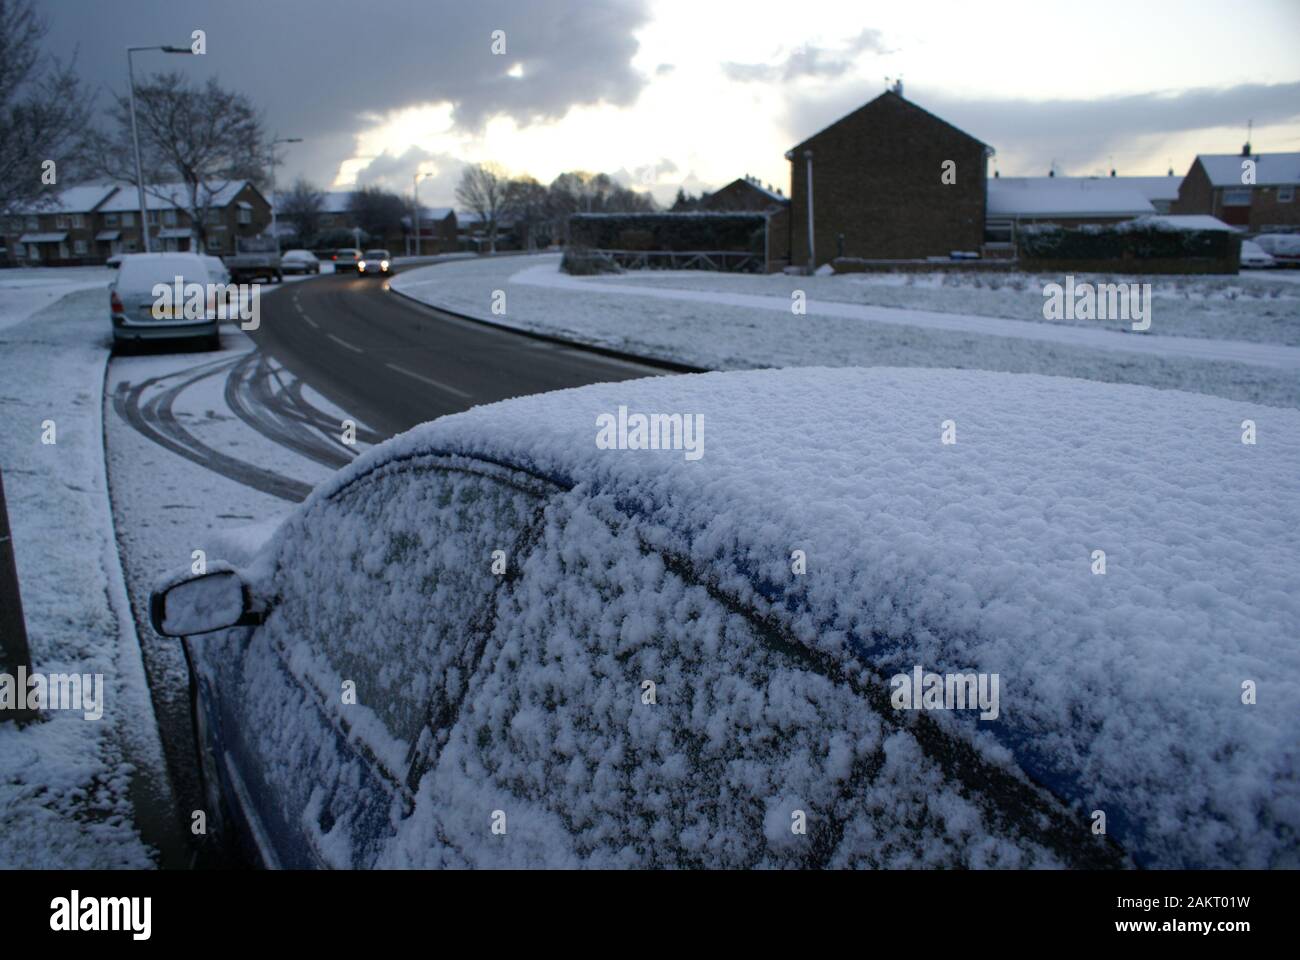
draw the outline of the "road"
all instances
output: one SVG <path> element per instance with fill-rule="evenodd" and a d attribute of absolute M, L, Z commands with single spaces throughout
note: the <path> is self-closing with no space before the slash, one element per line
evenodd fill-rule
<path fill-rule="evenodd" d="M 389 290 L 387 280 L 335 274 L 272 292 L 261 300 L 261 328 L 248 334 L 262 351 L 340 407 L 385 437 L 446 414 L 458 412 L 483 403 L 603 381 L 617 381 L 665 372 L 661 370 L 535 339 L 455 317 L 415 303 Z"/>

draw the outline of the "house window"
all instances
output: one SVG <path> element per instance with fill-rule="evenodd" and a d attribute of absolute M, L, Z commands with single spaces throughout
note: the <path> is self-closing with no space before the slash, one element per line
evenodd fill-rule
<path fill-rule="evenodd" d="M 87 251 L 87 244 L 85 240 L 76 240 L 74 243 L 74 250 L 77 255 L 85 255 Z"/>
<path fill-rule="evenodd" d="M 56 229 L 69 229 L 69 217 L 65 215 L 58 215 L 56 218 Z"/>
<path fill-rule="evenodd" d="M 73 228 L 80 229 L 84 227 L 84 220 L 82 214 L 74 214 L 71 219 Z"/>
<path fill-rule="evenodd" d="M 119 226 L 119 218 L 117 214 L 111 213 L 109 214 L 105 214 L 104 221 L 106 226 Z"/>
<path fill-rule="evenodd" d="M 16 243 L 14 249 L 15 257 L 20 260 L 24 259 L 26 255 L 26 249 L 24 244 L 20 243 Z"/>
<path fill-rule="evenodd" d="M 170 227 L 175 227 L 177 220 L 176 211 L 172 209 L 168 209 L 163 212 L 163 225 Z"/>
<path fill-rule="evenodd" d="M 132 239 L 127 239 L 125 242 L 124 247 L 126 251 L 132 253 L 137 251 L 138 246 L 136 240 Z"/>
<path fill-rule="evenodd" d="M 1249 206 L 1251 203 L 1251 190 L 1247 188 L 1245 189 L 1227 189 L 1223 191 L 1223 197 L 1222 202 L 1224 206 Z"/>
<path fill-rule="evenodd" d="M 36 231 L 40 229 L 39 218 L 35 216 L 29 216 L 26 220 L 26 225 L 25 229 L 31 231 Z"/>
<path fill-rule="evenodd" d="M 1295 186 L 1291 185 L 1289 186 L 1281 186 L 1278 188 L 1277 199 L 1279 203 L 1289 203 L 1294 201 Z"/>
<path fill-rule="evenodd" d="M 204 220 L 209 225 L 221 223 L 221 212 L 216 209 L 208 209 L 205 213 Z"/>
<path fill-rule="evenodd" d="M 239 210 L 239 224 L 250 224 L 252 220 L 251 209 L 242 207 Z"/>
<path fill-rule="evenodd" d="M 133 227 L 135 223 L 135 216 L 133 212 L 126 212 L 122 214 L 122 225 L 126 227 Z"/>
<path fill-rule="evenodd" d="M 207 241 L 207 248 L 209 252 L 220 252 L 223 248 L 223 242 L 221 237 L 209 237 Z"/>

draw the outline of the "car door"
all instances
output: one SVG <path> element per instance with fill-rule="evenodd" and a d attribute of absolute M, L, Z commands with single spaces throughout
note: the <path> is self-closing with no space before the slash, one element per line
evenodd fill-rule
<path fill-rule="evenodd" d="M 244 653 L 235 722 L 240 737 L 237 779 L 284 866 L 366 867 L 413 806 L 408 773 L 416 750 L 430 742 L 431 717 L 444 716 L 463 693 L 485 640 L 482 612 L 504 579 L 494 569 L 494 552 L 515 550 L 535 519 L 540 492 L 517 478 L 460 461 L 453 465 L 435 456 L 382 465 L 307 508 L 291 522 L 280 538 L 274 581 L 275 604 Z"/>
<path fill-rule="evenodd" d="M 1091 840 L 1083 826 L 1071 840 L 1049 836 L 1042 811 L 1022 802 L 1028 789 L 1003 769 L 889 710 L 887 686 L 854 671 L 735 600 L 682 556 L 655 545 L 670 540 L 580 489 L 549 503 L 535 544 L 510 589 L 497 594 L 491 641 L 446 743 L 422 777 L 414 814 L 401 825 L 380 862 L 395 866 L 791 867 L 1059 866 Z M 990 793 L 1008 785 L 1024 816 L 1010 819 Z"/>

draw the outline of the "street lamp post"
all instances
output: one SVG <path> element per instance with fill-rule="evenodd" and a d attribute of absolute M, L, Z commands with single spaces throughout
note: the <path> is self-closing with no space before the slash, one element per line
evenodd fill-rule
<path fill-rule="evenodd" d="M 420 218 L 420 206 L 418 196 L 418 183 L 421 178 L 432 176 L 431 172 L 422 174 L 417 171 L 413 176 L 414 220 L 415 244 L 415 256 L 419 257 L 421 253 Z"/>
<path fill-rule="evenodd" d="M 270 145 L 271 155 L 270 161 L 271 173 L 271 212 L 272 220 L 271 227 L 275 243 L 277 257 L 281 252 L 280 238 L 278 232 L 276 204 L 277 200 L 276 189 L 276 170 L 277 162 L 273 148 L 278 144 L 299 143 L 303 142 L 302 138 L 279 138 L 271 141 Z"/>
<path fill-rule="evenodd" d="M 153 46 L 131 46 L 127 47 L 128 61 L 129 95 L 129 109 L 131 121 L 138 200 L 141 219 L 141 232 L 145 254 L 150 252 L 147 212 L 143 182 L 142 167 L 134 98 L 134 83 L 132 53 L 141 51 L 160 50 L 167 53 L 182 54 L 193 54 L 191 48 L 182 46 L 168 45 L 157 45 Z"/>

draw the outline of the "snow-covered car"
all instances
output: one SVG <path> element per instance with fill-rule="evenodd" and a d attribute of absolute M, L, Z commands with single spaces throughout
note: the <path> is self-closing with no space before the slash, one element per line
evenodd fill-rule
<path fill-rule="evenodd" d="M 1165 390 L 1040 376 L 952 370 L 839 368 L 734 372 L 600 384 L 486 405 L 418 427 L 368 452 L 319 487 L 278 526 L 230 531 L 203 578 L 182 574 L 160 583 L 151 607 L 156 630 L 184 637 L 210 817 L 264 865 L 288 867 L 1299 867 L 1300 535 L 1294 492 L 1300 469 L 1300 412 Z M 1243 444 L 1240 423 L 1256 421 L 1264 442 Z"/>
<path fill-rule="evenodd" d="M 1249 240 L 1242 240 L 1240 262 L 1242 268 L 1254 268 L 1258 269 L 1271 268 L 1277 265 L 1275 258 L 1255 243 Z"/>
<path fill-rule="evenodd" d="M 287 274 L 320 274 L 320 260 L 309 250 L 291 250 L 285 252 L 282 257 L 282 273 Z"/>
<path fill-rule="evenodd" d="M 109 288 L 112 331 L 115 346 L 149 340 L 204 339 L 210 349 L 219 349 L 218 314 L 215 300 L 207 294 L 209 284 L 225 284 L 230 278 L 218 258 L 192 253 L 168 252 L 124 255 Z M 185 316 L 185 301 L 192 284 L 203 285 L 203 307 L 201 317 Z M 154 292 L 159 284 L 169 288 L 169 295 L 164 298 Z M 179 304 L 175 295 L 178 276 L 182 295 Z"/>
<path fill-rule="evenodd" d="M 1300 266 L 1300 234 L 1264 234 L 1254 238 L 1254 244 L 1274 258 L 1278 266 Z"/>
<path fill-rule="evenodd" d="M 388 250 L 378 249 L 366 250 L 357 266 L 360 274 L 376 276 L 392 276 L 391 255 Z"/>
<path fill-rule="evenodd" d="M 362 257 L 362 250 L 354 248 L 339 248 L 332 256 L 335 272 L 339 273 L 358 270 L 358 265 Z"/>
<path fill-rule="evenodd" d="M 116 269 L 120 267 L 124 254 L 116 254 L 107 258 L 105 262 L 106 266 L 110 269 Z"/>

